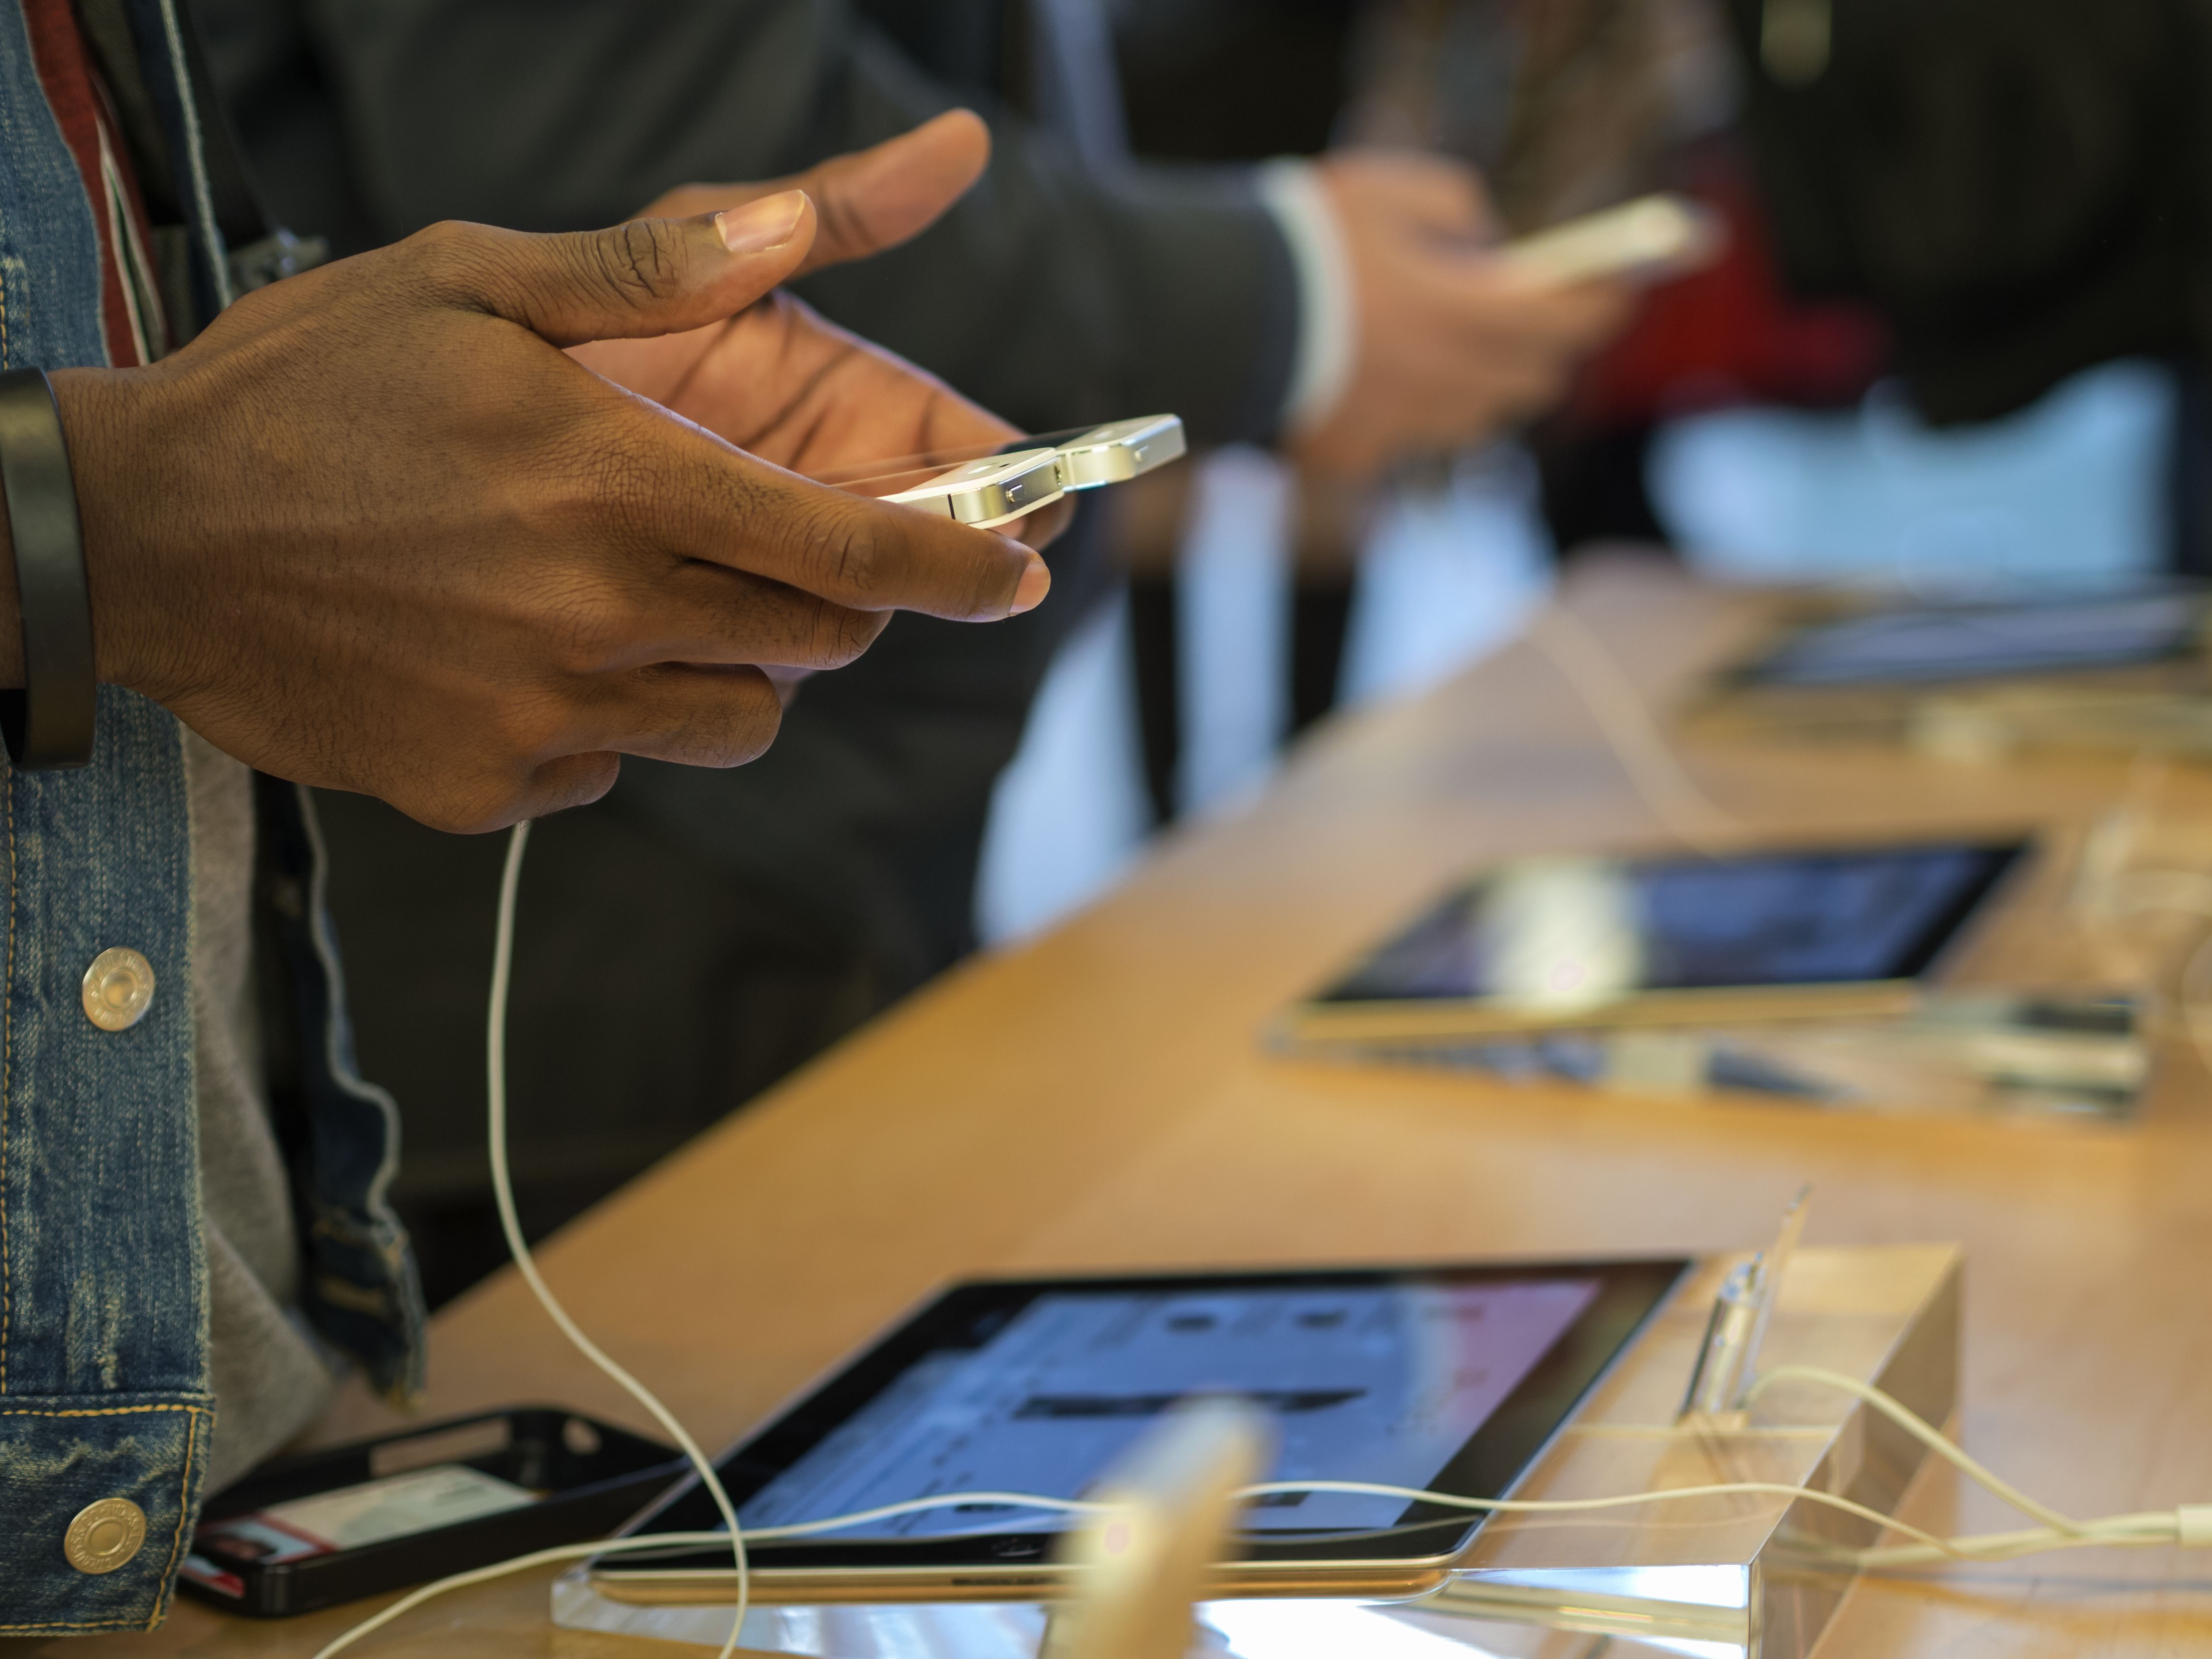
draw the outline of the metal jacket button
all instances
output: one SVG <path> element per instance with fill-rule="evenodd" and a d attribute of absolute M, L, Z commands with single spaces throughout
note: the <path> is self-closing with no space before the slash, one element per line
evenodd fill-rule
<path fill-rule="evenodd" d="M 88 1017 L 98 1028 L 109 1032 L 121 1031 L 137 1024 L 149 1006 L 155 987 L 155 974 L 146 957 L 128 947 L 114 947 L 101 951 L 87 969 L 82 981 L 82 1002 Z"/>
<path fill-rule="evenodd" d="M 71 1567 L 88 1575 L 103 1575 L 122 1567 L 135 1557 L 143 1542 L 147 1528 L 146 1517 L 139 1506 L 127 1498 L 112 1498 L 96 1501 L 82 1510 L 71 1522 L 65 1534 L 64 1553 Z"/>

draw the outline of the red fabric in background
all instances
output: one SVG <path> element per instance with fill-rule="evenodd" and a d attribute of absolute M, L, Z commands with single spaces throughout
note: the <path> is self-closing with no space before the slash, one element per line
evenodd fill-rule
<path fill-rule="evenodd" d="M 101 167 L 101 110 L 90 58 L 69 0 L 21 0 L 28 34 L 44 91 L 77 165 L 91 204 L 102 252 L 102 314 L 105 341 L 112 367 L 139 367 L 140 358 L 125 295 L 119 251 L 115 246 L 106 187 Z M 108 144 L 128 186 L 127 159 L 111 130 Z M 143 209 L 134 198 L 124 209 L 143 221 Z M 155 319 L 145 319 L 149 338 L 156 332 Z"/>
<path fill-rule="evenodd" d="M 1886 369 L 1890 348 L 1887 327 L 1873 310 L 1850 302 L 1797 301 L 1785 293 L 1757 198 L 1741 161 L 1730 151 L 1716 149 L 1699 155 L 1686 192 L 1721 216 L 1729 240 L 1716 264 L 1652 289 L 1631 326 L 1585 368 L 1565 415 L 1568 426 L 1587 431 L 1644 425 L 1672 415 L 1743 401 L 1829 408 L 1856 403 Z"/>

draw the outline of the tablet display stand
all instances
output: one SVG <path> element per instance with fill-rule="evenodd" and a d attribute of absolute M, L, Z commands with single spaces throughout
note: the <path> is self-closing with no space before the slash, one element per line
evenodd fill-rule
<path fill-rule="evenodd" d="M 1850 1574 L 1818 1566 L 1801 1548 L 1808 1540 L 1853 1547 L 1874 1542 L 1874 1525 L 1803 1499 L 1741 1494 L 1576 1516 L 1498 1516 L 1483 1528 L 1444 1589 L 1414 1601 L 1387 1603 L 1303 1600 L 1215 1601 L 1198 1610 L 1211 1647 L 1236 1659 L 1304 1659 L 1316 1651 L 1430 1652 L 1437 1659 L 1528 1650 L 1533 1627 L 1621 1638 L 1686 1655 L 1805 1659 L 1850 1586 Z M 1743 1480 L 1823 1489 L 1891 1514 L 1927 1453 L 1918 1443 L 1850 1395 L 1806 1383 L 1776 1384 L 1741 1416 L 1677 1418 L 1721 1288 L 1743 1256 L 1702 1261 L 1532 1467 L 1514 1496 L 1559 1499 Z M 1952 1245 L 1796 1250 L 1782 1278 L 1759 1364 L 1819 1365 L 1877 1384 L 1930 1422 L 1947 1424 L 1956 1407 L 1963 1255 Z M 822 1659 L 1036 1659 L 1047 1609 L 1036 1604 L 758 1607 L 746 1615 L 744 1646 Z M 627 1606 L 598 1596 L 578 1569 L 555 1583 L 553 1617 L 562 1626 L 719 1645 L 729 1631 L 727 1608 Z"/>

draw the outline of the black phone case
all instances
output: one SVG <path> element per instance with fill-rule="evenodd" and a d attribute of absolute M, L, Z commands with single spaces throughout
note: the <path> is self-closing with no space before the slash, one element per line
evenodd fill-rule
<path fill-rule="evenodd" d="M 682 1474 L 685 1464 L 674 1448 L 561 1407 L 520 1407 L 452 1420 L 272 1463 L 208 1502 L 200 1520 L 204 1525 L 311 1495 L 434 1464 L 460 1463 L 548 1495 L 528 1507 L 330 1554 L 272 1565 L 222 1563 L 244 1586 L 238 1596 L 184 1577 L 179 1588 L 203 1601 L 253 1618 L 292 1616 L 483 1566 L 539 1549 L 595 1539 L 614 1530 Z"/>

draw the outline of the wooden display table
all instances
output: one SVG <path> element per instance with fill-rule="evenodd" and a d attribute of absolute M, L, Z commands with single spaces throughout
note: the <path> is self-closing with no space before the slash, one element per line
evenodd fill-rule
<path fill-rule="evenodd" d="M 1761 1242 L 1796 1188 L 1814 1183 L 1812 1244 L 1960 1242 L 1966 1250 L 1963 1434 L 1978 1456 L 2059 1509 L 2086 1516 L 2212 1499 L 2212 1088 L 2198 1060 L 2178 1047 L 2134 1125 L 1905 1119 L 1748 1103 L 1667 1102 L 1412 1070 L 1357 1069 L 1271 1058 L 1255 1039 L 1268 1016 L 1470 866 L 1499 854 L 1662 840 L 1583 708 L 1545 657 L 1516 646 L 1423 700 L 1331 722 L 1248 815 L 1178 833 L 1112 898 L 1030 946 L 975 961 L 915 997 L 561 1233 L 543 1252 L 549 1278 L 588 1329 L 654 1387 L 711 1447 L 729 1441 L 945 1279 L 984 1273 L 1728 1250 Z M 1699 783 L 1732 812 L 1779 836 L 2055 828 L 2063 852 L 1981 940 L 1970 967 L 2096 983 L 2108 941 L 2067 908 L 2063 848 L 2126 787 L 2127 768 L 2108 758 L 2046 757 L 1975 769 L 1883 750 L 1703 746 L 1685 752 Z M 2164 1552 L 2087 1553 L 1858 1586 L 1822 1650 L 1838 1656 L 2158 1656 L 2212 1651 L 2212 1560 Z M 428 1414 L 550 1400 L 650 1426 L 565 1346 L 510 1271 L 443 1310 L 434 1324 Z M 1663 695 L 1746 641 L 1763 602 L 1702 590 L 1656 563 L 1613 562 L 1578 577 L 1568 601 L 1640 683 Z M 451 1598 L 357 1651 L 434 1656 L 671 1654 L 680 1650 L 550 1629 L 544 1576 Z M 52 1653 L 307 1654 L 368 1607 L 257 1626 L 185 1602 L 158 1636 L 52 1643 Z M 1944 1470 L 1923 1475 L 1902 1514 L 1942 1532 L 2018 1524 Z M 2212 828 L 2212 777 L 2177 770 L 2157 796 L 2158 833 L 2179 845 Z M 320 1431 L 343 1438 L 393 1420 L 365 1396 L 349 1395 Z M 1555 1636 L 1544 1653 L 1579 1656 L 1591 1638 Z"/>

